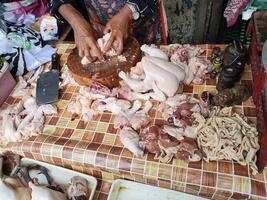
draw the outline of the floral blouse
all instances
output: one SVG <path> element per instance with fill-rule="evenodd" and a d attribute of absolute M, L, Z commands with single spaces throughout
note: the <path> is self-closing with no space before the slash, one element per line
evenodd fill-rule
<path fill-rule="evenodd" d="M 50 13 L 56 17 L 60 20 L 62 20 L 62 18 L 57 11 L 60 5 L 67 3 L 72 4 L 70 5 L 74 6 L 78 11 L 80 7 L 85 5 L 89 16 L 90 21 L 94 26 L 94 23 L 99 23 L 104 25 L 115 15 L 123 8 L 126 3 L 134 5 L 137 9 L 141 16 L 138 20 L 133 22 L 133 36 L 137 38 L 138 41 L 142 44 L 146 43 L 147 44 L 162 44 L 162 32 L 160 19 L 159 8 L 159 0 L 85 0 L 82 2 L 75 0 L 51 0 L 50 3 Z"/>

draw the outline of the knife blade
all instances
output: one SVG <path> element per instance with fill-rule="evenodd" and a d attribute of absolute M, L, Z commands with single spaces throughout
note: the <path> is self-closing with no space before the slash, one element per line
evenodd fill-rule
<path fill-rule="evenodd" d="M 51 71 L 41 74 L 37 81 L 36 96 L 36 101 L 38 106 L 41 105 L 55 102 L 58 100 L 59 86 L 59 77 L 60 63 L 60 59 L 58 54 L 56 53 L 52 55 L 52 66 Z"/>

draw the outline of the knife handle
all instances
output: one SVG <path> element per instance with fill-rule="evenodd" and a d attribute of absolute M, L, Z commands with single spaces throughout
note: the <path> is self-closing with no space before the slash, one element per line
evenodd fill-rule
<path fill-rule="evenodd" d="M 54 70 L 60 71 L 60 58 L 59 54 L 55 53 L 52 55 L 52 65 L 51 63 L 52 67 L 51 69 Z"/>

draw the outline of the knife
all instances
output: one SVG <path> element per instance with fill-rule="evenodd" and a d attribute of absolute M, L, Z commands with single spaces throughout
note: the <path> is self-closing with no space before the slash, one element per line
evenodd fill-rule
<path fill-rule="evenodd" d="M 55 102 L 58 100 L 59 92 L 59 77 L 60 63 L 60 59 L 58 54 L 56 53 L 52 55 L 52 66 L 51 71 L 41 74 L 37 81 L 36 96 L 36 101 L 38 106 L 41 105 Z"/>

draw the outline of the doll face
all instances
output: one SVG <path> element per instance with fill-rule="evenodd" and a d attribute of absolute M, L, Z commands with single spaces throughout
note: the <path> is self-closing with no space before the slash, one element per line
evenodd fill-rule
<path fill-rule="evenodd" d="M 53 26 L 55 25 L 49 24 L 45 24 L 47 25 L 43 28 L 43 32 L 48 35 L 55 36 L 57 35 L 57 27 Z"/>

